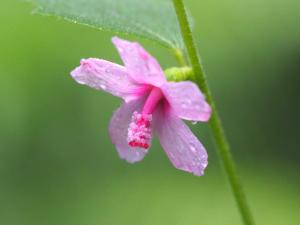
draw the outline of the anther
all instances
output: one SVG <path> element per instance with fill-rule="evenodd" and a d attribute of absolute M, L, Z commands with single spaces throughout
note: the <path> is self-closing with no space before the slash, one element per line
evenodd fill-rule
<path fill-rule="evenodd" d="M 152 116 L 151 114 L 145 115 L 143 115 L 137 112 L 134 112 L 132 116 L 131 122 L 128 129 L 128 138 L 127 136 L 128 145 L 132 147 L 137 147 L 145 149 L 149 148 L 151 144 L 152 135 L 151 124 Z"/>

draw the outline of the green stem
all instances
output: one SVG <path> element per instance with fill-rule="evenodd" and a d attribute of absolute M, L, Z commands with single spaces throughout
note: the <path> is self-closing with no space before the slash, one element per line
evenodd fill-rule
<path fill-rule="evenodd" d="M 233 193 L 239 209 L 240 213 L 245 225 L 254 225 L 254 221 L 247 203 L 246 197 L 241 185 L 241 184 L 237 175 L 235 164 L 232 157 L 229 145 L 222 126 L 221 121 L 219 117 L 209 88 L 207 82 L 206 77 L 203 71 L 200 60 L 188 20 L 185 8 L 182 0 L 173 0 L 173 4 L 176 12 L 182 35 L 189 59 L 195 75 L 195 80 L 200 89 L 203 91 L 209 104 L 211 105 L 212 109 L 212 115 L 209 123 L 217 146 L 219 156 L 223 165 L 228 178 Z"/>

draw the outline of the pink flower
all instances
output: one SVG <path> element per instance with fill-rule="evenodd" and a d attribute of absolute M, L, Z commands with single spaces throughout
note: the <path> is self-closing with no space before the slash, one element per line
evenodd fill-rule
<path fill-rule="evenodd" d="M 93 88 L 103 90 L 124 99 L 123 105 L 114 113 L 109 126 L 109 133 L 112 141 L 115 145 L 120 157 L 131 163 L 142 160 L 150 147 L 153 135 L 157 135 L 163 148 L 173 165 L 177 168 L 194 174 L 200 176 L 204 174 L 204 170 L 208 164 L 206 150 L 200 142 L 194 135 L 189 128 L 181 119 L 193 121 L 208 121 L 211 114 L 211 108 L 205 100 L 204 96 L 193 82 L 188 81 L 176 82 L 167 82 L 160 66 L 156 60 L 137 43 L 124 40 L 114 37 L 112 40 L 118 51 L 124 63 L 125 67 L 100 59 L 90 58 L 81 60 L 80 66 L 71 72 L 72 77 L 80 84 L 84 84 Z"/>

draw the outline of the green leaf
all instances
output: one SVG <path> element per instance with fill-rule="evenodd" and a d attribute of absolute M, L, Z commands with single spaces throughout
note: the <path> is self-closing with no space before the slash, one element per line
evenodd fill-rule
<path fill-rule="evenodd" d="M 181 49 L 183 45 L 181 36 L 175 13 L 175 12 L 170 1 L 166 0 L 31 0 L 35 6 L 34 12 L 40 14 L 50 16 L 56 16 L 72 22 L 89 26 L 102 30 L 108 30 L 118 33 L 134 35 L 154 41 L 168 47 Z"/>

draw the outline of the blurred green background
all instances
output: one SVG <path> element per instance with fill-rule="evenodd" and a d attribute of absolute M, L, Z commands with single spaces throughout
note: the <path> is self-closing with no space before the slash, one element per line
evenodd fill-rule
<path fill-rule="evenodd" d="M 192 225 L 197 224 L 210 225 L 239 225 L 241 221 L 227 182 L 221 168 L 206 124 L 199 124 L 191 127 L 206 146 L 209 153 L 209 166 L 204 177 L 196 177 L 173 168 L 157 141 L 143 162 L 133 165 L 120 160 L 108 136 L 107 127 L 113 111 L 120 105 L 121 101 L 107 94 L 78 85 L 70 78 L 69 73 L 84 57 L 98 57 L 121 63 L 120 59 L 110 40 L 113 34 L 99 31 L 52 18 L 31 15 L 31 5 L 23 2 L 2 0 L 0 4 L 0 195 L 0 225 L 93 225 L 97 224 L 128 225 Z M 195 20 L 195 32 L 210 84 L 219 108 L 233 151 L 257 224 L 284 225 L 300 225 L 299 141 L 299 114 L 300 28 L 300 0 L 262 0 L 194 1 L 190 0 L 186 2 Z M 173 57 L 167 50 L 146 41 L 140 40 L 165 68 L 176 65 Z"/>

